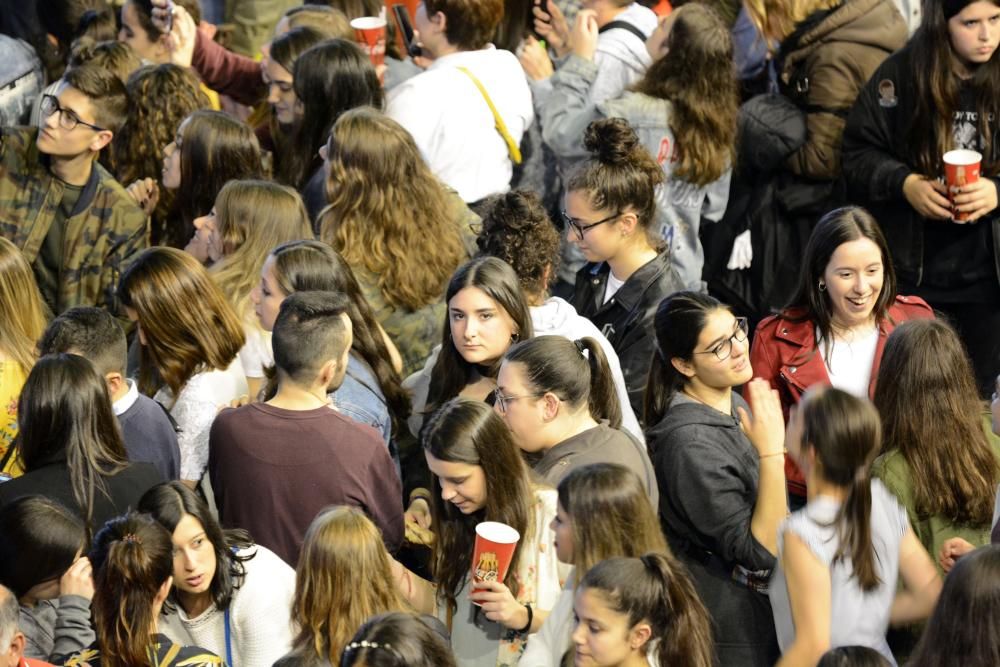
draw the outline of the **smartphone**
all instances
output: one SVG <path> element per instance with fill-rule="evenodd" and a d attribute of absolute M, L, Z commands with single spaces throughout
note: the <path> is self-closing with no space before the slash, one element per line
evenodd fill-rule
<path fill-rule="evenodd" d="M 404 41 L 407 53 L 412 57 L 416 57 L 421 55 L 421 49 L 414 41 L 414 31 L 407 7 L 402 4 L 397 4 L 392 7 L 396 21 Z"/>

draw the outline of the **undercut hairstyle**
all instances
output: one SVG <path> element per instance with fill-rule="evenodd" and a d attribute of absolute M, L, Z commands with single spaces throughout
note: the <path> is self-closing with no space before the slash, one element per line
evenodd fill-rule
<path fill-rule="evenodd" d="M 78 554 L 86 552 L 88 544 L 85 526 L 80 517 L 64 505 L 47 497 L 38 495 L 22 497 L 0 508 L 0 534 L 3 538 L 0 542 L 0 583 L 10 589 L 17 598 L 23 597 L 32 587 L 49 580 L 59 579 L 74 562 Z"/>
<path fill-rule="evenodd" d="M 116 319 L 105 310 L 94 307 L 79 306 L 67 310 L 51 322 L 38 342 L 39 354 L 44 355 L 63 353 L 74 353 L 88 359 L 102 376 L 114 372 L 125 374 L 127 366 L 127 345 L 125 333 Z"/>
<path fill-rule="evenodd" d="M 486 203 L 480 232 L 476 241 L 480 254 L 499 258 L 512 266 L 526 295 L 531 300 L 543 300 L 548 288 L 548 281 L 556 275 L 559 259 L 560 235 L 547 213 L 539 195 L 532 190 L 515 190 L 492 197 Z"/>
<path fill-rule="evenodd" d="M 276 368 L 298 384 L 307 385 L 314 382 L 323 365 L 331 360 L 339 360 L 347 348 L 348 328 L 344 320 L 348 309 L 348 298 L 340 292 L 296 292 L 283 300 L 274 324 L 272 342 Z"/>
<path fill-rule="evenodd" d="M 125 123 L 129 101 L 125 85 L 112 71 L 95 65 L 87 64 L 67 70 L 63 77 L 64 82 L 87 97 L 93 110 L 94 124 L 113 133 L 117 133 Z"/>
<path fill-rule="evenodd" d="M 431 17 L 439 11 L 446 16 L 445 35 L 448 42 L 459 49 L 467 51 L 482 49 L 486 47 L 495 34 L 504 14 L 504 0 L 425 0 L 426 16 Z"/>
<path fill-rule="evenodd" d="M 609 118 L 591 122 L 584 134 L 584 146 L 591 156 L 569 176 L 566 188 L 567 192 L 584 192 L 592 207 L 599 210 L 606 209 L 621 212 L 629 210 L 635 212 L 639 227 L 645 232 L 650 247 L 659 248 L 664 244 L 654 228 L 656 213 L 655 190 L 665 179 L 662 168 L 642 145 L 634 129 L 623 118 Z"/>

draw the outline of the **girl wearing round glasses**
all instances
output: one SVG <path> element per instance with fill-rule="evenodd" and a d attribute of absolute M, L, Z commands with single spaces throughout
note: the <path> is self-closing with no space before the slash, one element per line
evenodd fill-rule
<path fill-rule="evenodd" d="M 683 282 L 671 264 L 668 246 L 655 230 L 656 208 L 655 189 L 663 180 L 663 171 L 640 143 L 635 131 L 621 118 L 594 121 L 587 129 L 583 142 L 592 156 L 568 179 L 564 216 L 568 241 L 581 251 L 589 263 L 578 272 L 572 302 L 576 309 L 602 330 L 618 354 L 633 410 L 640 413 L 646 372 L 653 347 L 652 323 L 657 304 L 666 296 L 683 288 Z"/>
<path fill-rule="evenodd" d="M 877 223 L 867 211 L 859 207 L 846 207 L 829 212 L 816 224 L 806 247 L 798 288 L 789 306 L 780 313 L 762 321 L 756 330 L 750 359 L 757 376 L 766 379 L 778 390 L 786 417 L 790 407 L 798 403 L 806 390 L 816 384 L 831 385 L 859 396 L 872 396 L 883 351 L 888 335 L 904 320 L 934 317 L 930 308 L 921 298 L 896 296 L 896 279 L 886 242 Z M 806 498 L 805 480 L 792 460 L 787 459 L 786 472 L 793 507 L 801 506 Z"/>
<path fill-rule="evenodd" d="M 655 504 L 658 499 L 655 479 L 645 446 L 621 429 L 621 413 L 609 366 L 598 342 L 590 337 L 573 341 L 562 336 L 546 335 L 516 344 L 505 355 L 498 374 L 495 408 L 510 428 L 515 441 L 527 457 L 534 471 L 550 484 L 555 485 L 573 470 L 591 463 L 616 463 L 624 465 L 642 480 L 645 491 Z"/>
<path fill-rule="evenodd" d="M 720 665 L 773 665 L 778 656 L 771 608 L 765 591 L 777 550 L 777 527 L 787 514 L 783 461 L 784 424 L 778 394 L 760 379 L 749 385 L 750 405 L 733 389 L 750 381 L 753 375 L 749 356 L 745 321 L 738 320 L 723 303 L 705 294 L 685 290 L 662 301 L 655 316 L 656 355 L 650 369 L 645 398 L 647 439 L 660 491 L 659 512 L 670 547 L 686 565 L 712 618 Z"/>

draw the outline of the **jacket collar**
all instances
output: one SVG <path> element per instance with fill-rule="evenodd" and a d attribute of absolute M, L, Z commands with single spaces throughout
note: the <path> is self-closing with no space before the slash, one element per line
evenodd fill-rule
<path fill-rule="evenodd" d="M 629 312 L 638 305 L 643 295 L 652 284 L 665 272 L 670 269 L 670 251 L 661 251 L 657 256 L 635 271 L 615 294 L 612 300 L 602 304 L 604 293 L 610 268 L 607 262 L 593 265 L 590 270 L 591 276 L 601 278 L 601 287 L 594 296 L 600 310 L 615 303 Z"/>

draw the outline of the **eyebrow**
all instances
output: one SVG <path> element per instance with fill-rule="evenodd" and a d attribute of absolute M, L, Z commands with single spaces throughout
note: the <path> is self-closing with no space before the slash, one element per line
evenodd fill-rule
<path fill-rule="evenodd" d="M 470 312 L 476 313 L 480 313 L 495 312 L 498 310 L 494 307 L 484 308 L 476 309 Z M 465 314 L 463 313 L 467 312 L 459 308 L 449 307 L 449 311 L 454 312 L 460 313 Z"/>
<path fill-rule="evenodd" d="M 710 349 L 714 347 L 718 344 L 725 341 L 733 335 L 739 327 L 739 321 L 736 321 L 734 325 L 732 333 L 727 336 L 721 336 L 707 344 L 706 348 Z"/>

